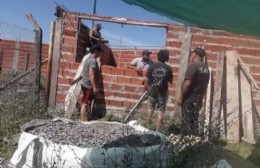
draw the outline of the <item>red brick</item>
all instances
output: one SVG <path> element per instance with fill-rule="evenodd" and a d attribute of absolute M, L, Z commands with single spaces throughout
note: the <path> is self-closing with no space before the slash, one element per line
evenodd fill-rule
<path fill-rule="evenodd" d="M 123 92 L 116 92 L 115 95 L 116 97 L 129 98 L 129 93 Z"/>
<path fill-rule="evenodd" d="M 77 46 L 77 39 L 75 38 L 71 38 L 65 37 L 63 41 L 63 44 L 69 46 Z"/>
<path fill-rule="evenodd" d="M 115 100 L 109 100 L 109 105 L 118 107 L 122 107 L 123 105 L 123 101 Z"/>
<path fill-rule="evenodd" d="M 101 72 L 106 74 L 110 74 L 111 70 L 111 66 L 102 65 L 101 68 Z"/>
<path fill-rule="evenodd" d="M 64 102 L 65 100 L 66 95 L 65 95 L 61 93 L 57 93 L 56 98 L 56 100 L 60 102 Z"/>
<path fill-rule="evenodd" d="M 260 99 L 254 99 L 253 101 L 255 105 L 255 106 L 259 106 L 260 104 Z"/>
<path fill-rule="evenodd" d="M 70 68 L 70 63 L 68 62 L 61 61 L 60 63 L 60 67 L 63 68 L 71 69 Z"/>
<path fill-rule="evenodd" d="M 170 31 L 177 32 L 186 32 L 187 28 L 185 26 L 177 25 L 172 25 L 172 24 L 168 26 L 168 32 L 172 32 Z"/>
<path fill-rule="evenodd" d="M 129 84 L 130 84 L 131 78 L 129 77 L 124 77 L 118 76 L 118 83 L 122 84 L 120 83 Z"/>
<path fill-rule="evenodd" d="M 255 66 L 251 66 L 253 67 L 250 67 L 250 72 L 255 73 L 260 73 L 260 67 Z"/>
<path fill-rule="evenodd" d="M 115 96 L 115 92 L 106 90 L 105 92 L 104 90 L 104 96 L 107 97 L 111 96 Z"/>
<path fill-rule="evenodd" d="M 136 88 L 137 87 L 130 85 L 132 86 L 125 85 L 125 91 L 128 92 L 133 92 L 131 93 L 135 92 Z"/>
<path fill-rule="evenodd" d="M 242 49 L 239 49 L 237 50 L 238 54 L 245 55 L 256 55 L 256 53 L 254 49 L 240 48 Z"/>
<path fill-rule="evenodd" d="M 141 97 L 141 95 L 134 94 L 130 94 L 129 97 L 130 99 L 134 99 L 139 100 Z"/>
<path fill-rule="evenodd" d="M 76 50 L 76 48 L 72 46 L 64 46 L 63 44 L 62 49 L 63 52 L 67 52 L 74 53 Z"/>
<path fill-rule="evenodd" d="M 76 57 L 72 55 L 63 54 L 62 59 L 63 62 L 72 62 L 70 63 L 75 62 L 76 62 Z"/>
<path fill-rule="evenodd" d="M 73 78 L 75 77 L 76 73 L 77 72 L 70 71 L 72 70 L 64 69 L 63 70 L 62 75 L 66 77 Z"/>
<path fill-rule="evenodd" d="M 167 39 L 178 39 L 178 35 L 176 34 L 167 33 Z"/>
<path fill-rule="evenodd" d="M 232 43 L 232 39 L 228 38 L 223 38 L 223 36 L 220 40 L 220 44 L 229 45 L 233 44 Z"/>
<path fill-rule="evenodd" d="M 243 46 L 248 47 L 249 45 L 249 41 L 248 40 L 244 40 L 240 39 L 236 38 L 238 39 L 233 39 L 231 43 L 231 45 L 240 47 Z"/>
<path fill-rule="evenodd" d="M 216 37 L 206 37 L 206 42 L 209 43 L 220 44 L 220 38 Z"/>
<path fill-rule="evenodd" d="M 182 52 L 178 49 L 169 49 L 169 55 L 172 56 L 180 55 L 181 53 Z"/>
<path fill-rule="evenodd" d="M 73 30 L 64 30 L 63 33 L 63 35 L 68 36 L 76 37 L 74 36 L 76 36 L 76 32 Z"/>
<path fill-rule="evenodd" d="M 117 84 L 112 84 L 111 87 L 111 89 L 117 91 L 121 89 L 121 85 Z"/>
<path fill-rule="evenodd" d="M 130 76 L 135 77 L 136 76 L 137 78 L 138 75 L 136 70 L 134 69 L 125 69 L 125 76 Z"/>
<path fill-rule="evenodd" d="M 115 75 L 102 74 L 103 81 L 109 81 L 107 82 L 117 83 L 117 76 Z"/>
<path fill-rule="evenodd" d="M 205 36 L 200 34 L 200 35 L 193 34 L 192 37 L 192 42 L 201 42 L 199 43 L 204 42 L 205 38 Z"/>
<path fill-rule="evenodd" d="M 180 48 L 182 45 L 183 44 L 179 41 L 173 41 L 172 44 L 172 46 L 176 48 Z"/>
<path fill-rule="evenodd" d="M 61 84 L 70 84 L 70 80 L 66 78 L 64 78 L 58 77 L 58 83 Z"/>
<path fill-rule="evenodd" d="M 138 85 L 142 85 L 145 79 L 146 78 L 132 78 L 131 80 L 131 84 Z"/>
<path fill-rule="evenodd" d="M 124 69 L 120 68 L 111 67 L 111 74 L 120 75 L 124 75 Z"/>
<path fill-rule="evenodd" d="M 222 51 L 226 51 L 227 49 L 227 47 L 226 46 L 214 45 L 207 45 L 209 44 L 205 45 L 204 49 L 206 50 L 210 50 L 216 52 Z"/>
<path fill-rule="evenodd" d="M 79 67 L 80 63 L 75 63 L 77 62 L 73 63 L 75 62 L 69 64 L 71 64 L 70 67 L 71 65 L 71 69 L 76 69 L 76 71 Z"/>
<path fill-rule="evenodd" d="M 176 63 L 174 64 L 179 64 L 179 59 L 175 57 L 170 57 L 169 60 L 170 65 L 171 64 Z"/>

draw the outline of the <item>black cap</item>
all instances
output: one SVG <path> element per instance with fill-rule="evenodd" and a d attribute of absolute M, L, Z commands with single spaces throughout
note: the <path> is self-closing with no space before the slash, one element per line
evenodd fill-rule
<path fill-rule="evenodd" d="M 95 44 L 90 47 L 90 52 L 94 53 L 95 52 L 101 51 L 102 53 L 104 51 L 99 44 Z"/>
<path fill-rule="evenodd" d="M 200 57 L 203 58 L 206 54 L 205 50 L 201 48 L 196 48 L 193 52 Z"/>
<path fill-rule="evenodd" d="M 100 23 L 96 23 L 98 24 L 95 24 L 95 26 L 102 28 L 102 25 Z"/>
<path fill-rule="evenodd" d="M 142 56 L 147 55 L 149 56 L 152 52 L 151 52 L 148 50 L 143 50 L 142 52 Z"/>

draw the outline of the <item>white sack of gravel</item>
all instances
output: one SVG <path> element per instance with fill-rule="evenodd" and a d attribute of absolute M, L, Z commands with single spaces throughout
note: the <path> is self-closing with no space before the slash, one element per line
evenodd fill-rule
<path fill-rule="evenodd" d="M 10 167 L 19 167 L 23 168 L 40 167 L 47 168 L 51 167 L 64 168 L 72 168 L 87 167 L 95 168 L 132 167 L 136 168 L 141 167 L 166 167 L 166 162 L 170 145 L 170 143 L 163 134 L 149 130 L 141 126 L 138 122 L 134 121 L 124 124 L 117 122 L 92 121 L 82 123 L 61 118 L 58 118 L 51 121 L 35 120 L 25 124 L 22 128 L 22 132 L 18 144 L 18 148 L 13 155 L 10 161 Z"/>

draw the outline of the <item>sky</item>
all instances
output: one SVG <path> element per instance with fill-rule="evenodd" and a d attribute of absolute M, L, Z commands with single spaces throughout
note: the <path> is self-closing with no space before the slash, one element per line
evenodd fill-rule
<path fill-rule="evenodd" d="M 93 13 L 94 4 L 94 0 L 0 0 L 0 8 L 1 12 L 0 21 L 0 38 L 5 38 L 15 40 L 34 41 L 34 36 L 33 27 L 29 20 L 26 18 L 26 14 L 31 13 L 38 24 L 42 29 L 43 35 L 43 43 L 49 43 L 50 29 L 51 21 L 56 21 L 56 16 L 54 15 L 56 6 L 59 5 L 71 12 L 77 12 L 91 14 Z M 144 26 L 123 25 L 109 22 L 97 22 L 103 25 L 101 32 L 103 37 L 108 40 L 111 47 L 155 48 L 163 48 L 165 44 L 166 32 L 166 28 L 159 28 Z M 138 6 L 127 4 L 121 0 L 96 0 L 96 15 L 117 17 L 159 22 L 170 23 L 175 22 L 172 20 L 154 13 L 149 12 Z M 92 28 L 92 21 L 87 20 L 83 22 L 88 26 Z"/>

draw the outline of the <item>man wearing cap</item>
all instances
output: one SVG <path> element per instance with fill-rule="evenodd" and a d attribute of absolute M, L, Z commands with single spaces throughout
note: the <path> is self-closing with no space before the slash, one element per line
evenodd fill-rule
<path fill-rule="evenodd" d="M 200 48 L 196 48 L 192 53 L 189 60 L 190 64 L 186 72 L 183 84 L 182 85 L 180 97 L 178 99 L 176 103 L 182 107 L 182 126 L 181 130 L 182 134 L 189 134 L 198 135 L 199 131 L 198 129 L 199 127 L 199 112 L 201 108 L 201 107 L 205 107 L 205 102 L 207 87 L 209 80 L 210 73 L 208 68 L 204 62 L 203 61 L 204 56 L 205 58 L 206 53 L 204 49 Z"/>
<path fill-rule="evenodd" d="M 144 89 L 148 91 L 147 104 L 147 111 L 146 126 L 149 130 L 150 129 L 151 123 L 151 119 L 155 110 L 156 107 L 157 109 L 157 114 L 156 131 L 161 131 L 161 129 L 163 122 L 163 114 L 165 111 L 168 98 L 168 83 L 172 83 L 173 79 L 172 68 L 168 65 L 166 63 L 169 59 L 169 51 L 165 50 L 160 50 L 157 55 L 157 57 L 158 61 L 150 66 L 148 69 L 146 76 L 147 78 L 145 82 Z"/>
<path fill-rule="evenodd" d="M 97 61 L 97 59 L 100 55 L 100 52 L 104 52 L 103 51 L 99 44 L 96 44 L 91 46 L 89 55 L 88 56 L 84 63 L 82 73 L 82 86 L 81 84 L 83 94 L 81 110 L 80 113 L 81 121 L 87 121 L 88 119 L 89 107 L 88 109 L 89 104 L 91 101 L 92 100 L 99 95 L 99 91 L 100 77 L 101 76 Z"/>
<path fill-rule="evenodd" d="M 105 43 L 109 41 L 103 39 L 101 35 L 101 32 L 100 31 L 102 27 L 102 25 L 98 23 L 99 24 L 96 24 L 94 28 L 90 30 L 89 34 L 91 45 L 97 44 L 99 42 Z"/>
<path fill-rule="evenodd" d="M 150 54 L 153 53 L 147 50 L 143 50 L 142 53 L 142 57 L 140 58 L 136 58 L 132 60 L 130 64 L 131 64 L 132 67 L 135 67 L 139 76 L 143 76 L 143 71 L 147 71 L 150 65 L 152 65 L 154 63 L 151 59 L 150 61 Z"/>

